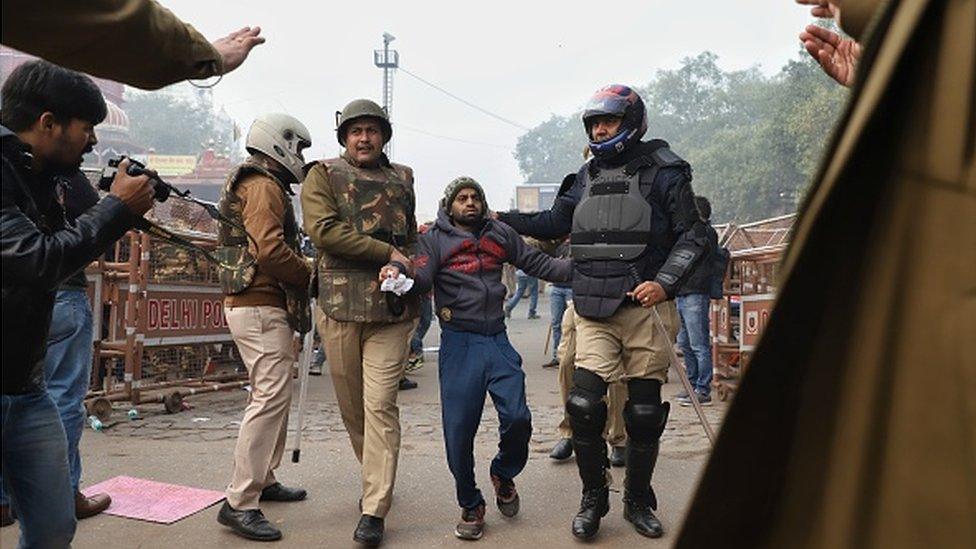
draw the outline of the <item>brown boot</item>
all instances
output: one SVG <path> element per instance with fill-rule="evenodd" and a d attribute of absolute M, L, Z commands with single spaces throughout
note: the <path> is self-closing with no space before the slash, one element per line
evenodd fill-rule
<path fill-rule="evenodd" d="M 75 510 L 76 518 L 80 520 L 94 516 L 102 512 L 110 506 L 111 502 L 111 497 L 107 494 L 96 494 L 90 497 L 86 497 L 80 492 L 76 492 L 75 499 Z"/>

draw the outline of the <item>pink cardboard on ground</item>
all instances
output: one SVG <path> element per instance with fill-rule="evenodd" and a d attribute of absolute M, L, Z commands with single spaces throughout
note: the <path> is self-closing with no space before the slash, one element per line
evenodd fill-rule
<path fill-rule="evenodd" d="M 126 476 L 117 476 L 87 488 L 82 492 L 89 496 L 98 493 L 108 493 L 113 500 L 105 513 L 117 516 L 167 524 L 173 523 L 210 506 L 224 499 L 224 493 L 220 492 L 158 482 Z"/>

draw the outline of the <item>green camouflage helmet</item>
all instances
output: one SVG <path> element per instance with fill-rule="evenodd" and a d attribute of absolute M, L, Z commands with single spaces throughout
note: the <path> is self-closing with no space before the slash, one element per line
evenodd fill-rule
<path fill-rule="evenodd" d="M 364 117 L 371 117 L 377 119 L 380 123 L 384 138 L 384 144 L 388 142 L 392 137 L 392 129 L 387 112 L 376 103 L 368 99 L 356 99 L 345 106 L 342 111 L 336 111 L 337 136 L 338 142 L 345 148 L 345 135 L 347 130 L 348 124 L 356 119 Z"/>

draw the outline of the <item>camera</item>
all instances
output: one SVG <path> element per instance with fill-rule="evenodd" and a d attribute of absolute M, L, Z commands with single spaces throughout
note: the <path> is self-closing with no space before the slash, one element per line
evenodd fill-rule
<path fill-rule="evenodd" d="M 155 174 L 147 169 L 144 164 L 132 158 L 128 158 L 130 162 L 127 169 L 127 175 L 134 176 L 146 175 L 150 176 L 150 183 L 153 187 L 154 191 L 154 199 L 158 202 L 165 202 L 169 197 L 172 190 L 171 185 L 162 180 Z M 120 163 L 128 157 L 122 155 L 121 157 L 109 160 L 108 164 L 102 171 L 98 184 L 99 189 L 106 192 L 110 191 L 111 186 L 118 171 Z"/>

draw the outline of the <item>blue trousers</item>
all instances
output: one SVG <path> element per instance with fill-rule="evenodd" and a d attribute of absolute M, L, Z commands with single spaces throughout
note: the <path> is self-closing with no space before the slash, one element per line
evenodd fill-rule
<path fill-rule="evenodd" d="M 704 293 L 676 297 L 677 307 L 681 321 L 681 329 L 678 335 L 677 341 L 683 352 L 687 375 L 696 392 L 707 397 L 710 393 L 713 371 L 709 318 L 710 297 Z"/>
<path fill-rule="evenodd" d="M 0 423 L 2 427 L 2 460 L 3 482 L 10 499 L 10 504 L 20 523 L 21 533 L 19 548 L 69 548 L 76 527 L 74 496 L 70 481 L 65 432 L 54 399 L 44 390 L 20 395 L 2 395 L 0 402 Z"/>
<path fill-rule="evenodd" d="M 491 336 L 445 329 L 441 334 L 439 357 L 439 372 L 442 419 L 448 464 L 455 479 L 457 499 L 461 508 L 472 509 L 484 503 L 484 499 L 476 484 L 474 468 L 474 439 L 481 421 L 486 393 L 490 394 L 500 422 L 498 451 L 491 463 L 490 474 L 506 479 L 514 479 L 522 470 L 527 462 L 531 432 L 531 415 L 526 403 L 525 390 L 525 377 L 520 356 L 511 345 L 505 331 Z"/>
<path fill-rule="evenodd" d="M 562 287 L 553 285 L 551 288 L 550 300 L 552 339 L 552 356 L 553 360 L 557 360 L 557 352 L 562 336 L 562 323 L 563 315 L 567 307 L 567 303 L 573 299 L 572 287 Z"/>
<path fill-rule="evenodd" d="M 55 402 L 66 437 L 71 486 L 76 492 L 79 488 L 81 473 L 81 462 L 78 447 L 84 429 L 86 416 L 83 401 L 89 387 L 93 352 L 92 341 L 93 322 L 91 308 L 85 290 L 58 290 L 54 305 L 45 358 L 45 381 L 47 392 Z M 9 504 L 6 491 L 0 488 L 0 503 Z"/>
<path fill-rule="evenodd" d="M 537 311 L 538 295 L 539 286 L 537 278 L 528 276 L 517 276 L 517 282 L 516 289 L 513 295 L 505 305 L 505 309 L 510 313 L 516 307 L 527 288 L 529 292 L 529 316 L 535 316 Z"/>
<path fill-rule="evenodd" d="M 421 300 L 420 315 L 417 327 L 412 337 L 410 346 L 412 354 L 421 354 L 423 351 L 423 340 L 432 322 L 432 312 L 433 306 L 431 297 L 427 296 Z"/>

